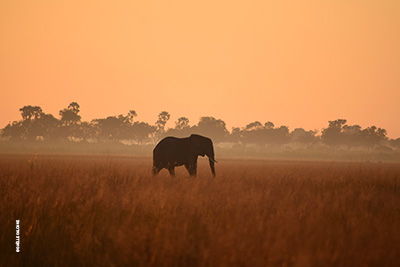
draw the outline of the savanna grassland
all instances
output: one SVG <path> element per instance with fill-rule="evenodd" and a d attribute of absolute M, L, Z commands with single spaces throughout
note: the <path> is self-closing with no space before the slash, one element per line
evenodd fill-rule
<path fill-rule="evenodd" d="M 199 169 L 197 178 L 190 178 L 183 167 L 177 168 L 175 178 L 171 178 L 164 169 L 156 178 L 151 176 L 151 158 L 76 156 L 11 156 L 1 155 L 0 160 L 0 265 L 5 266 L 194 266 L 400 266 L 400 165 L 393 163 L 371 163 L 307 162 L 239 160 L 220 160 L 216 167 L 217 177 L 213 178 L 204 159 L 199 159 Z M 20 253 L 15 252 L 16 219 L 20 219 L 21 239 Z"/>

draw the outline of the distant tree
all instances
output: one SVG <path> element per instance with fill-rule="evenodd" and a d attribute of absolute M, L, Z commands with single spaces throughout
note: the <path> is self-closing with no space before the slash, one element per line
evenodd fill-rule
<path fill-rule="evenodd" d="M 363 138 L 364 144 L 371 150 L 376 146 L 380 144 L 383 141 L 387 139 L 386 134 L 387 136 L 387 132 L 386 130 L 381 128 L 377 128 L 376 126 L 372 126 L 370 127 L 365 128 L 367 129 L 362 130 L 361 134 Z"/>
<path fill-rule="evenodd" d="M 193 130 L 193 128 L 189 126 L 189 119 L 185 117 L 180 117 L 175 123 L 175 127 L 173 128 L 169 128 L 169 129 L 165 131 L 164 136 L 166 136 L 185 137 L 190 136 Z"/>
<path fill-rule="evenodd" d="M 80 108 L 79 104 L 75 102 L 71 102 L 68 107 L 62 110 L 60 110 L 59 114 L 61 117 L 61 123 L 65 126 L 69 126 L 75 124 L 76 124 L 81 121 L 81 117 L 78 113 L 80 112 L 79 108 Z"/>
<path fill-rule="evenodd" d="M 259 146 L 272 145 L 282 146 L 284 144 L 290 142 L 290 137 L 289 130 L 287 126 L 282 126 L 275 129 L 273 123 L 269 121 L 262 125 L 260 122 L 256 121 L 247 125 L 241 132 L 242 140 L 246 143 L 251 144 L 255 144 Z"/>
<path fill-rule="evenodd" d="M 349 125 L 344 125 L 342 128 L 341 139 L 341 143 L 345 145 L 350 149 L 353 147 L 356 147 L 362 145 L 363 140 L 362 139 L 362 133 L 361 126 L 357 125 L 347 126 Z"/>
<path fill-rule="evenodd" d="M 40 118 L 40 117 L 43 113 L 41 107 L 37 106 L 32 106 L 28 105 L 30 106 L 25 106 L 19 110 L 24 121 L 27 120 L 32 120 Z"/>
<path fill-rule="evenodd" d="M 189 119 L 185 117 L 180 117 L 175 123 L 175 129 L 180 130 L 184 129 L 189 127 Z"/>
<path fill-rule="evenodd" d="M 334 121 L 329 121 L 329 124 L 328 128 L 323 129 L 321 137 L 322 141 L 323 142 L 330 146 L 334 148 L 337 148 L 342 142 L 342 134 L 343 126 L 346 124 L 347 120 L 343 119 L 339 119 Z"/>
<path fill-rule="evenodd" d="M 80 129 L 79 130 L 79 125 L 81 121 L 81 116 L 79 115 L 80 109 L 80 108 L 79 104 L 75 102 L 71 102 L 68 107 L 63 109 L 59 111 L 59 115 L 61 116 L 61 130 L 65 133 L 61 135 L 67 136 L 70 139 L 74 138 L 72 137 L 78 138 Z"/>
<path fill-rule="evenodd" d="M 156 131 L 156 127 L 148 124 L 149 123 L 143 122 L 135 122 L 132 126 L 132 135 L 133 139 L 137 142 L 138 145 L 140 145 L 145 141 Z"/>
<path fill-rule="evenodd" d="M 7 137 L 13 140 L 18 139 L 22 139 L 26 138 L 27 129 L 23 126 L 23 121 L 14 121 L 14 122 L 7 124 L 7 125 L 2 131 L 2 137 Z"/>
<path fill-rule="evenodd" d="M 12 139 L 19 139 L 34 140 L 39 139 L 44 140 L 53 138 L 54 134 L 59 126 L 59 121 L 50 114 L 45 114 L 40 107 L 36 106 L 25 106 L 20 109 L 22 120 L 13 122 L 8 124 L 3 130 L 2 137 L 8 137 Z"/>
<path fill-rule="evenodd" d="M 98 137 L 103 141 L 111 141 L 115 142 L 120 140 L 121 138 L 122 140 L 121 136 L 124 126 L 124 121 L 123 121 L 120 116 L 119 118 L 115 116 L 110 116 L 104 119 L 97 119 L 93 120 L 93 124 L 97 129 L 98 133 Z"/>
<path fill-rule="evenodd" d="M 55 133 L 56 133 L 60 123 L 53 115 L 49 114 L 44 114 L 44 113 L 39 117 L 41 118 L 36 119 L 32 122 L 30 131 L 31 139 L 35 139 L 39 138 L 43 140 L 45 140 L 54 139 Z"/>
<path fill-rule="evenodd" d="M 305 146 L 306 147 L 308 147 L 313 144 L 317 142 L 317 136 L 316 138 L 317 131 L 307 131 L 302 128 L 295 128 L 290 134 L 291 139 L 293 142 L 301 144 Z"/>
<path fill-rule="evenodd" d="M 132 140 L 133 136 L 131 132 L 132 132 L 132 126 L 134 122 L 133 121 L 134 116 L 130 116 L 130 112 L 125 116 L 121 114 L 117 116 L 118 120 L 120 121 L 119 128 L 114 130 L 117 132 L 118 132 L 118 139 L 121 140 Z"/>
<path fill-rule="evenodd" d="M 263 125 L 258 121 L 256 121 L 251 123 L 247 125 L 246 124 L 245 130 L 247 131 L 258 130 L 263 128 Z"/>
<path fill-rule="evenodd" d="M 289 142 L 290 140 L 289 128 L 286 126 L 281 126 L 278 128 L 273 129 L 273 134 L 270 142 L 269 143 L 274 145 L 281 146 Z"/>
<path fill-rule="evenodd" d="M 396 138 L 398 139 L 391 139 L 389 142 L 392 147 L 398 150 L 400 150 L 400 138 Z"/>
<path fill-rule="evenodd" d="M 158 116 L 158 120 L 156 122 L 156 127 L 157 131 L 159 134 L 163 134 L 165 131 L 165 126 L 168 121 L 170 118 L 170 114 L 168 112 L 164 111 L 162 111 Z"/>
<path fill-rule="evenodd" d="M 92 139 L 96 138 L 96 129 L 94 124 L 89 122 L 84 121 L 79 125 L 78 138 L 82 139 L 82 141 L 86 142 L 90 139 Z"/>
<path fill-rule="evenodd" d="M 273 123 L 269 121 L 265 123 L 264 126 L 265 129 L 273 129 L 274 127 L 274 123 Z"/>
<path fill-rule="evenodd" d="M 216 143 L 225 141 L 225 139 L 229 133 L 227 129 L 226 130 L 226 125 L 224 121 L 219 119 L 215 119 L 214 117 L 201 117 L 197 126 L 193 127 L 193 132 L 204 135 L 212 139 Z"/>
<path fill-rule="evenodd" d="M 231 133 L 230 133 L 226 139 L 229 143 L 230 142 L 241 144 L 243 142 L 242 138 L 242 132 L 240 128 L 238 127 L 232 127 Z"/>
<path fill-rule="evenodd" d="M 43 135 L 45 135 L 43 127 L 45 127 L 43 123 L 49 115 L 44 114 L 40 106 L 25 106 L 19 110 L 21 112 L 22 120 L 18 121 L 14 121 L 13 123 L 9 123 L 3 130 L 2 136 L 6 137 L 10 137 L 12 139 L 23 139 L 36 140 L 38 137 L 43 139 Z"/>
<path fill-rule="evenodd" d="M 255 121 L 247 125 L 242 130 L 240 135 L 242 140 L 245 144 L 255 144 L 261 146 L 265 146 L 267 142 L 267 140 L 272 138 L 271 137 L 272 129 L 266 128 L 259 121 Z"/>
<path fill-rule="evenodd" d="M 154 134 L 156 130 L 156 126 L 152 126 L 147 123 L 143 122 L 133 121 L 137 114 L 134 110 L 130 110 L 127 115 L 110 116 L 104 119 L 99 119 L 93 120 L 93 124 L 95 129 L 97 129 L 97 135 L 99 140 L 106 141 L 111 141 L 115 142 L 124 140 L 132 142 L 132 140 L 140 145 L 144 143 L 150 136 L 154 137 Z"/>
<path fill-rule="evenodd" d="M 127 118 L 130 124 L 133 124 L 134 122 L 134 118 L 138 116 L 137 115 L 136 111 L 132 110 L 131 109 L 128 113 Z"/>

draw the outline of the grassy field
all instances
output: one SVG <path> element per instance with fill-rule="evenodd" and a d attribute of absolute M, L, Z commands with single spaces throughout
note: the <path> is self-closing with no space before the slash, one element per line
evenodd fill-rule
<path fill-rule="evenodd" d="M 31 156 L 11 156 L 1 155 L 0 160 L 0 266 L 47 266 L 51 265 L 66 266 L 278 266 L 400 266 L 400 165 L 388 163 L 360 163 L 229 160 L 220 159 L 216 167 L 217 177 L 213 179 L 204 159 L 199 160 L 198 178 L 190 178 L 183 167 L 177 168 L 175 178 L 171 178 L 164 169 L 157 177 L 151 177 L 151 159 L 129 157 Z M 20 253 L 15 252 L 16 219 L 20 219 L 21 239 Z"/>

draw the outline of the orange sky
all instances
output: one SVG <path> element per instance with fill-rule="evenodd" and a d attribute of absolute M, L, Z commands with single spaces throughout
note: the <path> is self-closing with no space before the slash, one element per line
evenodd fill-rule
<path fill-rule="evenodd" d="M 160 110 L 171 112 L 171 122 L 182 116 L 188 117 L 192 124 L 197 123 L 200 116 L 212 116 L 225 120 L 230 131 L 232 126 L 243 126 L 255 120 L 274 122 L 276 126 L 287 125 L 292 130 L 296 127 L 319 130 L 327 125 L 328 120 L 344 118 L 351 124 L 359 124 L 363 127 L 374 125 L 387 129 L 390 137 L 400 137 L 400 0 L 272 1 L 83 1 L 74 0 L 62 1 L 25 1 L 13 0 L 0 2 L 0 107 L 0 129 L 10 121 L 20 119 L 19 108 L 25 105 L 40 105 L 45 112 L 58 116 L 58 112 L 74 100 L 81 105 L 81 114 L 84 120 L 127 113 L 131 108 L 137 111 L 139 120 L 154 123 Z"/>

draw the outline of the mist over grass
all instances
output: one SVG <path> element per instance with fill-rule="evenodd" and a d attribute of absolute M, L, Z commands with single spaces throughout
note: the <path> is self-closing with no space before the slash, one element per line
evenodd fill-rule
<path fill-rule="evenodd" d="M 199 160 L 198 178 L 190 178 L 184 168 L 176 168 L 176 178 L 172 178 L 163 170 L 159 176 L 152 177 L 150 173 L 152 163 L 150 158 L 98 156 L 10 156 L 0 155 L 0 226 L 3 230 L 1 236 L 0 265 L 7 266 L 29 265 L 46 266 L 50 265 L 69 266 L 124 266 L 128 265 L 153 266 L 267 266 L 399 266 L 400 212 L 398 205 L 400 201 L 400 165 L 385 163 L 380 164 L 249 160 L 220 160 L 216 167 L 217 178 L 212 177 L 205 160 Z M 15 222 L 20 219 L 21 234 L 21 253 L 15 253 Z"/>
<path fill-rule="evenodd" d="M 396 150 L 389 151 L 382 149 L 377 149 L 370 151 L 366 149 L 356 150 L 348 150 L 346 147 L 335 149 L 322 145 L 305 148 L 297 144 L 291 144 L 280 147 L 276 146 L 242 145 L 237 145 L 230 143 L 218 143 L 214 145 L 216 158 L 272 159 L 299 160 L 322 160 L 376 162 L 400 162 L 400 151 Z M 126 144 L 119 142 L 94 142 L 48 141 L 9 140 L 5 141 L 0 141 L 0 154 L 18 154 L 61 155 L 110 155 L 152 157 L 152 152 L 155 146 L 153 143 L 139 145 L 135 144 Z"/>

